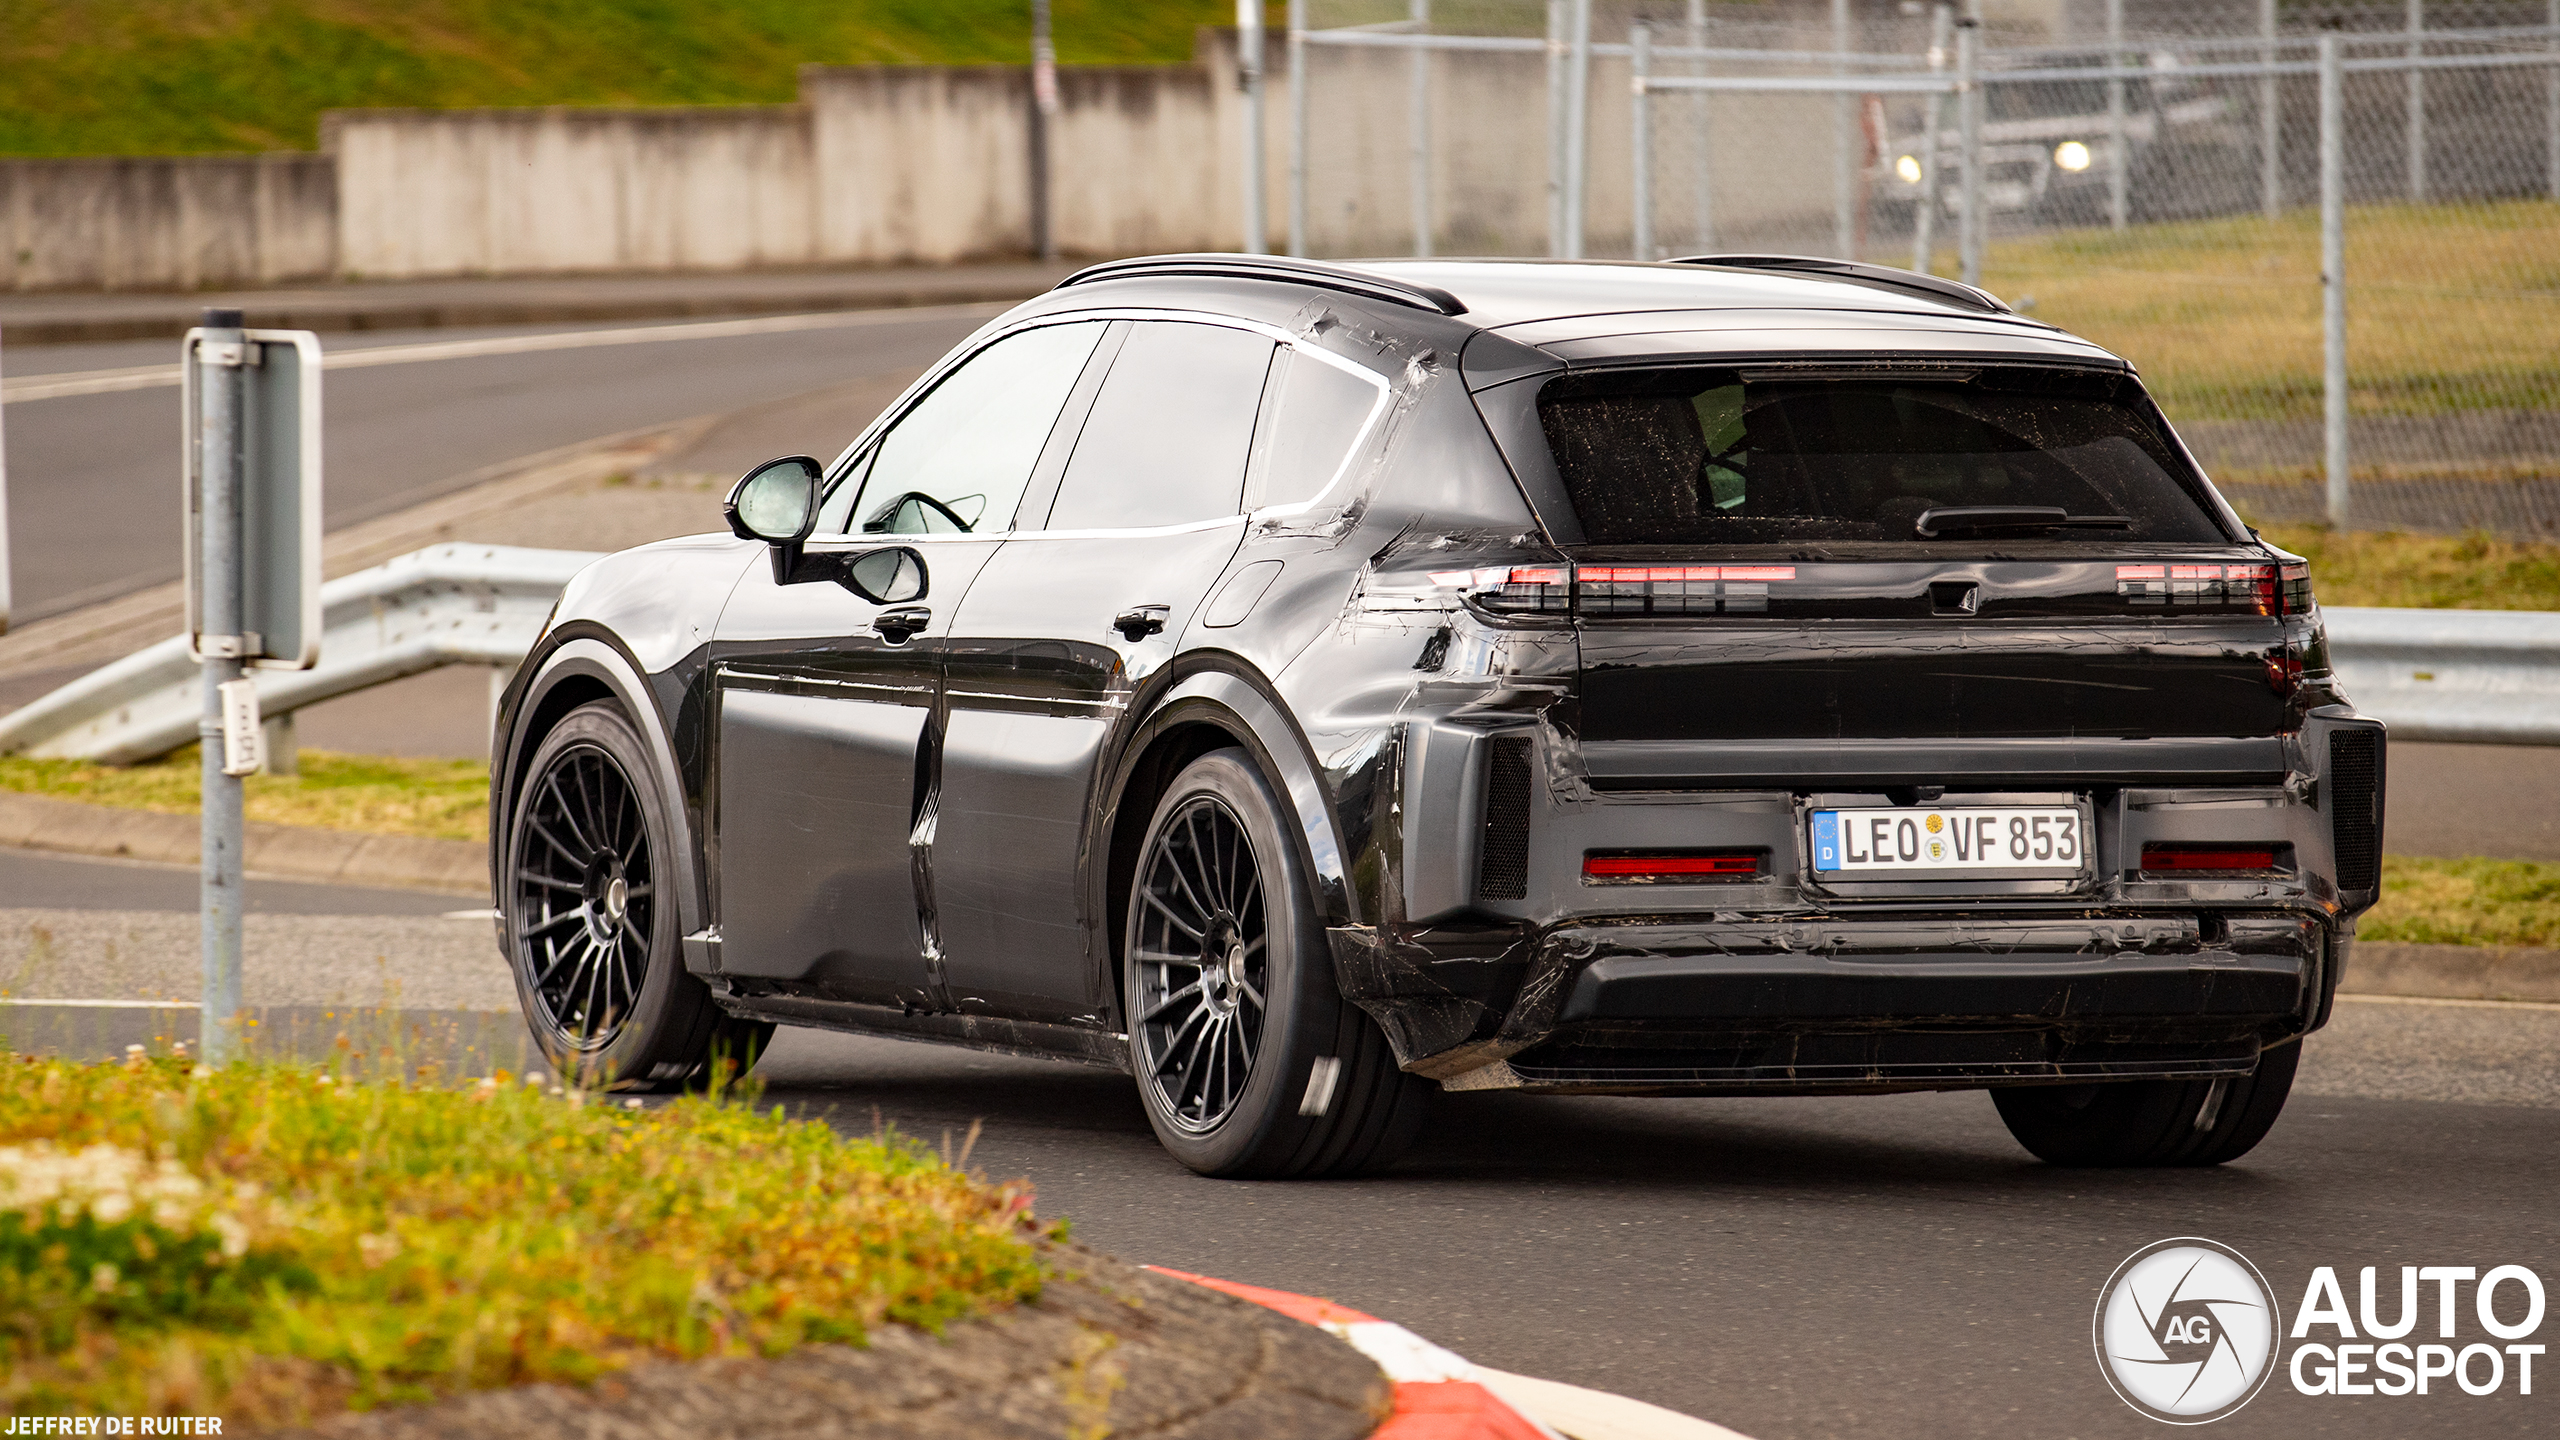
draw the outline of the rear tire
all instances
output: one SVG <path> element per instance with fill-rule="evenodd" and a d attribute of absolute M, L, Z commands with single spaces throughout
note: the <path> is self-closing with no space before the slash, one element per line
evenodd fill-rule
<path fill-rule="evenodd" d="M 2302 1044 L 2297 1040 L 2263 1051 L 2252 1075 L 2221 1080 L 2119 1082 L 2079 1086 L 2021 1087 L 1994 1090 L 1991 1096 L 2006 1126 L 2023 1146 L 2049 1164 L 2074 1167 L 2156 1167 L 2217 1165 L 2243 1156 L 2264 1138 L 2282 1111 L 2298 1068 Z"/>
<path fill-rule="evenodd" d="M 1150 1122 L 1168 1152 L 1200 1174 L 1230 1178 L 1295 1178 L 1357 1174 L 1382 1168 L 1419 1133 L 1435 1085 L 1400 1071 L 1378 1026 L 1336 990 L 1328 945 L 1277 798 L 1245 751 L 1227 748 L 1202 757 L 1182 771 L 1154 809 L 1132 884 L 1122 960 L 1132 1065 Z"/>
<path fill-rule="evenodd" d="M 506 882 L 499 897 L 520 1002 L 536 1043 L 563 1081 L 623 1091 L 677 1090 L 708 1082 L 715 1058 L 742 1075 L 772 1035 L 772 1025 L 728 1017 L 681 961 L 676 899 L 668 888 L 676 832 L 643 741 L 617 707 L 598 701 L 571 712 L 539 743 L 504 837 Z"/>

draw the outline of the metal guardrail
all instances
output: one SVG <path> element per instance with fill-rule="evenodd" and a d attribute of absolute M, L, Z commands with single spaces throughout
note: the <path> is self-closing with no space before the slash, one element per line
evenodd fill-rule
<path fill-rule="evenodd" d="M 270 716 L 449 663 L 513 667 L 522 661 L 559 592 L 597 553 L 448 543 L 420 550 L 323 586 L 323 661 L 312 671 L 257 671 L 262 713 Z M 2334 667 L 2346 692 L 2362 711 L 2385 719 L 2398 739 L 2560 745 L 2560 613 L 2333 607 L 2324 607 Z M 156 757 L 196 740 L 201 708 L 196 672 L 182 637 L 174 637 L 62 687 L 0 720 L 0 752 L 130 763 Z"/>
<path fill-rule="evenodd" d="M 255 671 L 262 715 L 271 718 L 360 689 L 452 663 L 513 667 L 523 660 L 564 586 L 599 553 L 471 544 L 440 544 L 327 583 L 321 590 L 323 637 L 319 666 L 306 671 Z M 0 719 L 0 752 L 134 764 L 195 742 L 203 706 L 197 667 L 180 635 L 99 669 Z"/>
<path fill-rule="evenodd" d="M 2397 740 L 2560 745 L 2560 613 L 2345 607 L 2324 607 L 2333 665 L 2342 688 L 2359 710 L 2385 720 Z"/>

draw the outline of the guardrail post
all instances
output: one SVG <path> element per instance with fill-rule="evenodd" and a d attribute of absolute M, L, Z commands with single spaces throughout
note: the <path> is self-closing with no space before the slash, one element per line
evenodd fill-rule
<path fill-rule="evenodd" d="M 1308 121 L 1310 84 L 1306 59 L 1307 0 L 1288 0 L 1288 55 L 1290 98 L 1290 153 L 1288 211 L 1289 255 L 1304 258 L 1308 253 Z"/>
<path fill-rule="evenodd" d="M 2330 526 L 2343 532 L 2349 525 L 2349 486 L 2348 377 L 2346 344 L 2343 102 L 2340 34 L 2333 28 L 2323 31 L 2318 41 L 2318 72 L 2324 363 L 2324 449 L 2327 510 Z"/>
<path fill-rule="evenodd" d="M 240 574 L 243 452 L 242 398 L 247 345 L 240 311 L 208 309 L 203 316 L 203 334 L 188 362 L 198 366 L 200 416 L 198 580 L 203 631 L 199 739 L 201 754 L 201 929 L 203 984 L 200 1043 L 205 1062 L 219 1065 L 238 1053 L 236 1026 L 241 994 L 243 911 L 243 779 L 228 768 L 223 686 L 241 678 L 244 671 Z"/>
<path fill-rule="evenodd" d="M 1433 183 L 1430 74 L 1431 50 L 1418 43 L 1411 52 L 1409 84 L 1410 178 L 1415 257 L 1429 257 L 1433 252 Z M 1410 14 L 1417 39 L 1429 34 L 1431 0 L 1410 0 Z"/>
<path fill-rule="evenodd" d="M 1650 99 L 1647 90 L 1651 61 L 1651 26 L 1640 20 L 1633 23 L 1629 30 L 1632 109 L 1632 257 L 1640 262 L 1656 259 L 1652 218 L 1652 173 Z"/>
<path fill-rule="evenodd" d="M 1267 195 L 1267 164 L 1264 105 L 1264 66 L 1266 46 L 1262 0 L 1237 0 L 1239 59 L 1238 75 L 1243 107 L 1243 252 L 1250 254 L 1268 254 Z"/>
<path fill-rule="evenodd" d="M 1982 148 L 1983 96 L 1978 80 L 1980 20 L 1968 14 L 1957 21 L 1957 44 L 1960 192 L 1959 226 L 1960 280 L 1969 285 L 1980 286 L 1987 218 L 1984 214 Z"/>

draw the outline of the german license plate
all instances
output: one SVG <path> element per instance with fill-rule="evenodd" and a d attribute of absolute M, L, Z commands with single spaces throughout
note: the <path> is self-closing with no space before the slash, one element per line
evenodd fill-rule
<path fill-rule="evenodd" d="M 2073 874 L 2083 868 L 2086 840 L 2079 811 L 2069 808 L 1978 807 L 1826 810 L 1812 814 L 1814 870 L 1820 874 L 1873 876 L 1922 873 L 1995 871 L 2036 874 Z"/>

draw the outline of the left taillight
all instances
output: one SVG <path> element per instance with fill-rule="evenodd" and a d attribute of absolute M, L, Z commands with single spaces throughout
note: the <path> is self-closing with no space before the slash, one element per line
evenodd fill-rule
<path fill-rule="evenodd" d="M 1585 854 L 1582 871 L 1586 883 L 1690 883 L 1748 881 L 1766 874 L 1766 851 L 1754 850 L 1684 850 L 1680 851 L 1592 851 Z"/>

